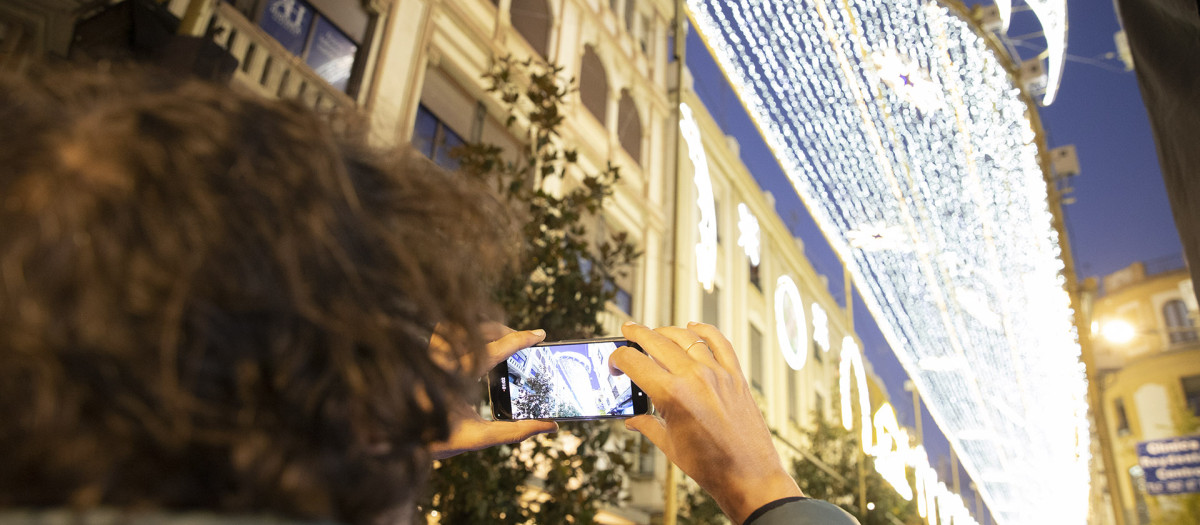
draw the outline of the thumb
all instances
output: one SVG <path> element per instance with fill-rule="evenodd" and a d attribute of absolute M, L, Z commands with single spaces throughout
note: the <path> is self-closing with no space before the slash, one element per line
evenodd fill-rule
<path fill-rule="evenodd" d="M 488 441 L 494 444 L 519 442 L 538 434 L 557 432 L 558 426 L 554 421 L 524 420 L 523 421 L 501 422 L 491 422 L 487 425 Z"/>
<path fill-rule="evenodd" d="M 643 414 L 626 420 L 625 425 L 627 429 L 636 431 L 642 434 L 661 450 L 670 458 L 671 456 L 667 435 L 667 431 L 661 419 L 655 416 L 647 414 Z"/>

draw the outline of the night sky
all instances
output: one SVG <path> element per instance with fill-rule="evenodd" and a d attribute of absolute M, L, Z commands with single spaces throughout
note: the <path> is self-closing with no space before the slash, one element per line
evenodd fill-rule
<path fill-rule="evenodd" d="M 1126 72 L 1117 55 L 1113 36 L 1120 28 L 1111 2 L 1088 0 L 1068 0 L 1068 59 L 1057 99 L 1050 107 L 1039 108 L 1050 148 L 1071 144 L 1076 145 L 1082 173 L 1070 181 L 1075 202 L 1064 207 L 1069 238 L 1079 277 L 1103 276 L 1135 262 L 1177 256 L 1183 251 L 1170 212 L 1150 130 L 1134 72 Z M 694 29 L 688 34 L 686 62 L 695 79 L 694 88 L 725 133 L 738 139 L 742 159 L 763 189 L 775 195 L 778 213 L 796 236 L 804 241 L 806 255 L 817 270 L 828 278 L 830 293 L 845 305 L 840 263 L 800 201 Z M 859 298 L 854 301 L 855 329 L 864 344 L 864 354 L 885 383 L 901 424 L 913 427 L 912 396 L 902 388 L 907 377 Z M 1034 35 L 1015 45 L 1023 58 L 1034 57 L 1046 47 L 1036 17 L 1018 1 L 1008 34 L 1010 38 Z M 926 411 L 924 421 L 926 446 L 935 469 L 939 464 L 943 481 L 950 483 L 945 457 L 948 446 Z M 963 471 L 963 495 L 970 503 L 974 499 Z"/>

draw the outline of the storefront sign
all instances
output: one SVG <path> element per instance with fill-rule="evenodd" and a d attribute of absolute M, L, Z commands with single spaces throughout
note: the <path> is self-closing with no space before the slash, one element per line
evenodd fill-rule
<path fill-rule="evenodd" d="M 1141 442 L 1137 445 L 1138 464 L 1144 472 L 1146 492 L 1152 495 L 1192 493 L 1200 492 L 1200 436 L 1187 436 L 1167 439 Z"/>
<path fill-rule="evenodd" d="M 260 20 L 260 26 L 264 31 L 275 39 L 294 55 L 299 56 L 303 54 L 314 12 L 311 6 L 302 0 L 271 0 L 267 6 Z"/>

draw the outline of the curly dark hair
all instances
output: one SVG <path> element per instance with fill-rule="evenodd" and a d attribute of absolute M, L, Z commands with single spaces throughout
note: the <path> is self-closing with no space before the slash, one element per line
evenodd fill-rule
<path fill-rule="evenodd" d="M 169 78 L 143 70 L 43 66 L 23 76 L 0 78 L 0 455 L 0 507 L 143 507 L 257 513 L 364 524 L 404 514 L 426 481 L 431 462 L 425 445 L 448 435 L 447 406 L 469 391 L 467 365 L 447 366 L 447 362 L 477 362 L 482 346 L 476 324 L 496 313 L 488 297 L 488 280 L 509 257 L 500 204 L 462 178 L 442 171 L 412 153 L 375 151 L 364 147 L 360 133 L 334 133 L 330 122 L 291 102 L 270 101 L 195 80 Z M 426 337 L 437 322 L 466 328 L 468 343 L 449 359 L 429 355 Z"/>

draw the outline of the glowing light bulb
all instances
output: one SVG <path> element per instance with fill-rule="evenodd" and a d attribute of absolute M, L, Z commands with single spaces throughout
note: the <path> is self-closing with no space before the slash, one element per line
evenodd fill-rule
<path fill-rule="evenodd" d="M 1128 343 L 1136 337 L 1137 332 L 1133 325 L 1123 320 L 1109 320 L 1102 325 L 1101 334 L 1108 342 L 1119 345 Z"/>

